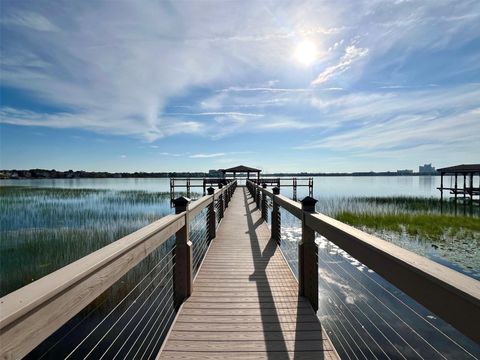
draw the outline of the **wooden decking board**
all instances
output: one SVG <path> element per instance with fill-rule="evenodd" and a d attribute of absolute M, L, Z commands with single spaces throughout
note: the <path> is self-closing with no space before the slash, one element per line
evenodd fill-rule
<path fill-rule="evenodd" d="M 271 323 L 242 323 L 238 324 L 226 323 L 215 323 L 212 322 L 208 323 L 176 323 L 173 331 L 191 331 L 202 332 L 204 331 L 209 332 L 213 330 L 220 332 L 262 332 L 264 333 L 274 331 L 293 331 L 297 332 L 302 331 L 316 331 L 321 332 L 321 327 L 319 323 L 313 323 L 281 323 L 277 324 Z M 262 337 L 260 333 L 258 337 Z"/>
<path fill-rule="evenodd" d="M 201 332 L 193 331 L 173 331 L 170 335 L 169 340 L 208 341 L 220 340 L 227 341 L 235 341 L 270 340 L 270 341 L 277 340 L 279 341 L 284 340 L 296 341 L 294 340 L 322 340 L 322 338 L 317 331 L 272 331 L 265 333 L 262 331 L 256 332 L 250 331 L 248 332 L 242 331 L 220 332 L 210 331 Z"/>
<path fill-rule="evenodd" d="M 204 341 L 176 340 L 170 339 L 166 345 L 164 351 L 180 350 L 185 351 L 203 351 L 207 350 L 216 351 L 253 351 L 257 352 L 261 351 L 270 352 L 300 351 L 325 350 L 322 342 L 321 339 L 309 340 L 287 340 L 283 339 L 277 340 L 258 340 L 234 341 L 214 340 Z"/>
<path fill-rule="evenodd" d="M 193 294 L 183 305 L 178 315 L 159 355 L 160 359 L 337 359 L 338 356 L 309 303 L 303 298 L 298 296 L 298 284 L 275 242 L 270 240 L 270 232 L 246 189 L 239 187 L 234 194 L 217 231 L 217 236 L 212 242 L 210 248 L 194 282 Z"/>
<path fill-rule="evenodd" d="M 286 314 L 291 315 L 295 315 L 299 314 L 306 315 L 311 315 L 311 310 L 305 307 L 301 308 L 270 308 L 268 309 L 259 307 L 254 309 L 245 309 L 239 308 L 231 309 L 233 308 L 227 309 L 210 308 L 206 309 L 202 308 L 198 309 L 192 308 L 183 308 L 183 314 L 196 315 L 220 315 L 224 316 L 228 315 L 235 316 L 251 316 L 274 315 L 278 314 L 282 315 Z"/>
<path fill-rule="evenodd" d="M 330 360 L 339 359 L 335 352 L 329 351 L 292 352 L 278 353 L 273 353 L 251 352 L 191 352 L 179 351 L 173 352 L 169 351 L 162 354 L 161 359 L 170 360 L 223 360 L 227 359 L 246 360 L 287 360 L 291 359 L 300 360 Z"/>
<path fill-rule="evenodd" d="M 280 309 L 303 308 L 310 308 L 309 304 L 294 301 L 277 303 L 273 302 L 265 303 L 233 302 L 222 302 L 211 304 L 213 303 L 197 302 L 186 305 L 184 309 L 243 309 L 266 309 L 275 308 Z"/>

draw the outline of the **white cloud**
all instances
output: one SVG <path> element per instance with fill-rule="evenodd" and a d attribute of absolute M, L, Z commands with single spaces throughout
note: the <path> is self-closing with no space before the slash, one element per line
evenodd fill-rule
<path fill-rule="evenodd" d="M 460 113 L 451 115 L 441 115 L 434 113 L 419 115 L 408 115 L 398 116 L 385 123 L 371 123 L 354 130 L 340 132 L 302 146 L 298 146 L 297 149 L 309 149 L 320 148 L 350 152 L 361 154 L 369 154 L 378 153 L 391 156 L 392 154 L 405 155 L 409 152 L 443 152 L 447 149 L 454 152 L 460 148 L 467 149 L 472 145 L 480 142 L 480 132 L 478 119 L 480 118 L 480 107 Z"/>
<path fill-rule="evenodd" d="M 342 39 L 339 41 L 334 43 L 334 45 L 329 48 L 328 51 L 329 52 L 333 51 L 337 49 L 339 47 L 344 43 L 344 39 Z"/>
<path fill-rule="evenodd" d="M 285 118 L 281 117 L 277 118 L 273 117 L 270 121 L 264 123 L 258 124 L 257 129 L 268 129 L 272 130 L 291 129 L 301 129 L 316 128 L 325 126 L 318 122 L 309 122 L 303 121 L 293 118 Z"/>
<path fill-rule="evenodd" d="M 213 153 L 207 154 L 203 153 L 199 153 L 197 154 L 193 154 L 188 157 L 193 158 L 210 158 L 221 157 L 225 156 L 225 153 Z"/>
<path fill-rule="evenodd" d="M 179 112 L 175 113 L 169 113 L 166 115 L 173 116 L 237 116 L 258 117 L 262 117 L 265 115 L 261 114 L 254 113 L 232 112 L 208 112 L 188 113 L 184 113 Z"/>
<path fill-rule="evenodd" d="M 337 64 L 328 67 L 321 73 L 312 81 L 312 85 L 319 85 L 329 80 L 329 79 L 346 71 L 351 67 L 353 63 L 366 56 L 369 50 L 365 48 L 360 48 L 353 45 L 349 45 L 345 50 L 345 52 Z"/>
<path fill-rule="evenodd" d="M 330 114 L 335 120 L 329 123 L 335 126 L 353 121 L 371 123 L 390 121 L 400 115 L 415 115 L 436 112 L 453 113 L 474 108 L 479 105 L 480 91 L 480 84 L 468 84 L 449 88 L 437 87 L 430 87 L 426 89 L 417 89 L 408 91 L 366 92 L 345 93 L 338 96 L 328 98 L 316 96 L 310 98 L 311 105 L 319 109 L 328 119 Z"/>
<path fill-rule="evenodd" d="M 160 153 L 158 154 L 160 155 L 165 156 L 169 156 L 178 157 L 186 155 L 184 154 L 176 153 L 162 152 Z"/>
<path fill-rule="evenodd" d="M 229 87 L 229 88 L 218 90 L 220 92 L 277 92 L 286 93 L 291 92 L 295 93 L 299 92 L 303 93 L 304 92 L 310 92 L 313 90 L 309 88 L 284 88 L 262 87 Z"/>
<path fill-rule="evenodd" d="M 42 31 L 49 32 L 59 30 L 56 26 L 45 17 L 37 13 L 32 12 L 23 10 L 24 11 L 15 11 L 1 19 L 1 22 L 7 25 L 22 26 L 37 31 Z"/>
<path fill-rule="evenodd" d="M 167 121 L 159 128 L 160 121 L 158 121 L 150 127 L 143 127 L 139 126 L 137 118 L 111 119 L 109 112 L 102 112 L 68 113 L 64 112 L 60 113 L 42 113 L 5 107 L 0 109 L 0 123 L 27 126 L 39 126 L 55 128 L 73 128 L 84 129 L 102 133 L 118 135 L 136 135 L 144 138 L 149 141 L 153 141 L 163 137 L 186 133 L 201 133 L 204 125 L 198 122 L 192 121 Z M 111 125 L 114 121 L 115 126 Z"/>

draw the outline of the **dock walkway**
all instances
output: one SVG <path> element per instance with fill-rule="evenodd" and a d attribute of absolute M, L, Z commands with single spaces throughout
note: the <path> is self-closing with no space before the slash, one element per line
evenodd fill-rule
<path fill-rule="evenodd" d="M 194 282 L 193 294 L 182 306 L 159 354 L 159 359 L 338 359 L 338 356 L 309 303 L 303 298 L 298 296 L 298 284 L 275 241 L 270 240 L 270 231 L 246 188 L 238 186 L 203 263 Z"/>

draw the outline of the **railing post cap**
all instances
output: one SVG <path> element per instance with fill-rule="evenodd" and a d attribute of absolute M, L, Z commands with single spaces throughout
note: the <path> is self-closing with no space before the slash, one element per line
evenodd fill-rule
<path fill-rule="evenodd" d="M 213 195 L 215 190 L 213 187 L 209 187 L 208 189 L 207 187 L 207 194 L 209 195 Z"/>
<path fill-rule="evenodd" d="M 175 207 L 182 206 L 187 206 L 191 201 L 191 199 L 183 196 L 182 196 L 178 198 L 173 200 Z"/>
<path fill-rule="evenodd" d="M 262 186 L 263 188 L 267 188 L 267 184 L 265 183 L 263 183 Z"/>
<path fill-rule="evenodd" d="M 302 205 L 302 209 L 308 211 L 314 211 L 315 209 L 315 204 L 319 201 L 309 196 L 306 196 L 305 198 L 300 201 Z"/>
<path fill-rule="evenodd" d="M 223 188 L 223 185 L 220 181 L 218 184 L 219 189 Z"/>
<path fill-rule="evenodd" d="M 273 194 L 278 195 L 280 194 L 280 189 L 279 187 L 275 187 L 272 189 L 273 193 Z"/>

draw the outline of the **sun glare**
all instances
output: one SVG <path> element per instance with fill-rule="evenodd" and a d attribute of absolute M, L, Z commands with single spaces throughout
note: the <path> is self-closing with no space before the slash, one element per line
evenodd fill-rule
<path fill-rule="evenodd" d="M 318 55 L 316 46 L 313 42 L 308 40 L 304 40 L 296 46 L 294 54 L 295 60 L 302 65 L 309 66 L 313 64 L 316 60 Z"/>

